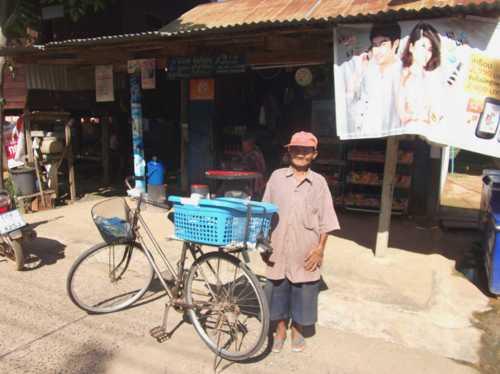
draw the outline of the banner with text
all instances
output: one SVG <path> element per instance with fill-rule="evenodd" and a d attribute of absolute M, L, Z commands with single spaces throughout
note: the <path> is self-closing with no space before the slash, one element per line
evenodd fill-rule
<path fill-rule="evenodd" d="M 399 22 L 365 25 L 340 26 L 335 29 L 335 100 L 337 133 L 341 139 L 375 138 L 403 134 L 415 134 L 423 136 L 432 142 L 490 155 L 500 157 L 500 40 L 500 27 L 497 22 L 475 18 Z"/>

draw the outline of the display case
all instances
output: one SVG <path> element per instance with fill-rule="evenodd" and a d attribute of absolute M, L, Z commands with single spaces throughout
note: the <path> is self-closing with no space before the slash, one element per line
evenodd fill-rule
<path fill-rule="evenodd" d="M 314 161 L 314 165 L 313 169 L 325 177 L 330 188 L 334 202 L 336 206 L 342 206 L 344 201 L 344 179 L 345 181 L 344 169 L 346 164 L 344 154 L 344 148 L 341 141 L 335 137 L 319 137 L 318 158 Z"/>
<path fill-rule="evenodd" d="M 385 157 L 385 140 L 367 140 L 352 143 L 348 146 L 347 153 L 345 171 L 344 198 L 344 207 L 349 210 L 376 212 L 380 210 L 381 195 L 383 180 Z M 398 162 L 395 180 L 392 208 L 394 214 L 404 214 L 407 212 L 412 179 L 414 152 L 412 148 L 412 143 L 401 141 L 398 153 Z"/>

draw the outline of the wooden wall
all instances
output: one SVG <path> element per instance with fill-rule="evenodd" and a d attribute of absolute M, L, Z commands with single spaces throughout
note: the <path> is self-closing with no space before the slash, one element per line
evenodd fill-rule
<path fill-rule="evenodd" d="M 26 73 L 23 65 L 16 65 L 16 67 L 13 74 L 7 66 L 4 70 L 3 79 L 3 96 L 6 101 L 5 109 L 9 110 L 16 109 L 24 109 L 26 102 L 27 96 Z"/>

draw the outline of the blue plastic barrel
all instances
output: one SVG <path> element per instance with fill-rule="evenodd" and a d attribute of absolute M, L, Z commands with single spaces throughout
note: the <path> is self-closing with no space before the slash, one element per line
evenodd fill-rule
<path fill-rule="evenodd" d="M 164 167 L 162 163 L 156 160 L 156 158 L 152 158 L 154 159 L 150 161 L 147 164 L 147 173 L 148 185 L 156 185 L 156 186 L 165 184 L 164 183 L 165 171 Z"/>
<path fill-rule="evenodd" d="M 500 295 L 500 170 L 485 170 L 483 173 L 483 187 L 481 203 L 481 227 L 485 235 L 483 241 L 485 267 L 488 279 L 488 287 L 490 292 L 496 295 Z"/>

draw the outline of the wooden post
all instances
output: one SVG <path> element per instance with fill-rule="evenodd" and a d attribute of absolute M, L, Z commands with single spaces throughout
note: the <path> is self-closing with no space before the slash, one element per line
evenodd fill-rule
<path fill-rule="evenodd" d="M 7 164 L 6 155 L 4 149 L 5 148 L 4 141 L 3 132 L 4 112 L 3 108 L 4 102 L 3 104 L 2 90 L 0 89 L 0 189 L 4 189 L 4 164 Z M 0 62 L 0 74 L 2 74 L 2 69 L 4 63 Z M 2 87 L 1 77 L 0 79 L 0 88 Z"/>
<path fill-rule="evenodd" d="M 384 256 L 388 247 L 390 223 L 391 219 L 393 195 L 398 158 L 398 145 L 399 141 L 397 137 L 392 136 L 387 138 L 385 162 L 382 190 L 380 211 L 378 229 L 376 241 L 375 256 L 380 257 Z"/>
<path fill-rule="evenodd" d="M 33 140 L 31 136 L 31 120 L 29 108 L 26 107 L 23 112 L 24 125 L 24 129 L 26 142 L 26 149 L 28 161 L 30 164 L 34 162 L 33 145 Z"/>
<path fill-rule="evenodd" d="M 5 148 L 3 133 L 4 113 L 4 105 L 5 103 L 3 85 L 3 73 L 5 65 L 6 60 L 4 56 L 0 56 L 0 189 L 4 189 L 4 163 L 7 164 L 6 156 L 4 148 Z M 0 8 L 0 47 L 4 48 L 7 44 L 7 39 L 3 32 L 2 26 L 6 12 L 7 6 L 6 1 L 2 1 Z"/>
<path fill-rule="evenodd" d="M 103 183 L 106 187 L 110 182 L 110 163 L 109 144 L 110 136 L 109 132 L 109 128 L 110 124 L 107 117 L 102 117 L 101 124 L 101 132 L 102 154 L 102 159 L 101 157 L 102 164 L 102 173 Z M 113 166 L 118 167 L 117 164 Z"/>
<path fill-rule="evenodd" d="M 74 158 L 72 146 L 71 127 L 75 125 L 74 120 L 70 119 L 65 126 L 65 134 L 66 156 L 68 168 L 68 181 L 69 185 L 70 195 L 71 202 L 75 202 L 76 198 L 76 183 L 75 179 Z"/>
<path fill-rule="evenodd" d="M 189 94 L 189 80 L 183 79 L 181 82 L 181 116 L 180 118 L 181 126 L 181 190 L 184 192 L 189 192 L 188 162 L 188 128 L 188 116 Z"/>
<path fill-rule="evenodd" d="M 144 155 L 143 127 L 142 108 L 141 70 L 138 64 L 132 64 L 132 68 L 129 72 L 130 92 L 131 115 L 132 123 L 132 136 L 134 164 L 135 185 L 135 189 L 143 193 L 146 193 L 146 180 L 145 171 L 146 165 Z"/>

